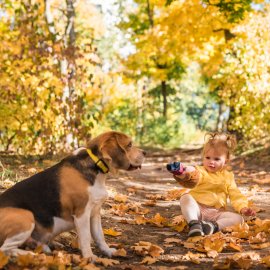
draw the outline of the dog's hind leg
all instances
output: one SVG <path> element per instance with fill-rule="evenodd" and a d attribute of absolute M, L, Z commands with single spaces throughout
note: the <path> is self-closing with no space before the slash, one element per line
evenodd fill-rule
<path fill-rule="evenodd" d="M 0 240 L 1 238 L 3 243 L 0 250 L 8 254 L 15 255 L 21 254 L 32 253 L 18 248 L 31 236 L 35 226 L 35 223 L 33 215 L 30 211 L 22 209 L 14 208 L 2 208 L 0 211 L 1 220 L 0 227 Z"/>

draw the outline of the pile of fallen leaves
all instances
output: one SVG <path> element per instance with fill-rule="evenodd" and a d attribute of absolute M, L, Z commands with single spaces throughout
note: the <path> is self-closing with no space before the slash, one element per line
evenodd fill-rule
<path fill-rule="evenodd" d="M 5 266 L 5 269 L 37 269 L 41 270 L 52 269 L 57 269 L 62 270 L 68 269 L 96 270 L 100 269 L 99 265 L 107 267 L 112 265 L 119 264 L 119 261 L 111 259 L 103 258 L 96 258 L 95 264 L 90 262 L 86 259 L 82 258 L 80 255 L 74 254 L 68 254 L 62 251 L 56 251 L 51 255 L 46 255 L 42 253 L 33 255 L 29 254 L 25 255 L 19 255 L 16 257 L 11 257 L 6 255 L 0 251 L 0 269 L 3 269 Z"/>

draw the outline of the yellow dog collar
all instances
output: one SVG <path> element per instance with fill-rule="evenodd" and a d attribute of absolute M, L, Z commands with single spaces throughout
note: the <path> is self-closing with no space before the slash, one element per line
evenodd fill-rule
<path fill-rule="evenodd" d="M 89 154 L 90 158 L 94 161 L 96 166 L 104 173 L 108 173 L 109 171 L 109 169 L 106 163 L 101 159 L 100 159 L 95 155 L 93 153 L 90 149 L 86 149 L 88 154 Z"/>

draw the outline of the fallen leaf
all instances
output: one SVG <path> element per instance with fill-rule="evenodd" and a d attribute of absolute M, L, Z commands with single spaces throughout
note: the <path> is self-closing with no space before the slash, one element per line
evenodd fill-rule
<path fill-rule="evenodd" d="M 20 266 L 25 267 L 30 266 L 33 262 L 33 258 L 34 256 L 30 254 L 25 254 L 27 255 L 18 255 L 17 258 L 17 264 Z"/>
<path fill-rule="evenodd" d="M 156 245 L 151 245 L 148 251 L 149 255 L 151 255 L 153 257 L 158 257 L 165 252 L 164 251 L 161 247 L 160 247 Z"/>
<path fill-rule="evenodd" d="M 90 263 L 91 264 L 88 264 L 82 267 L 84 268 L 81 269 L 86 270 L 100 270 L 100 268 L 96 266 L 95 265 Z"/>
<path fill-rule="evenodd" d="M 147 194 L 146 197 L 147 199 L 152 200 L 164 200 L 164 196 L 160 194 Z"/>
<path fill-rule="evenodd" d="M 167 238 L 163 241 L 167 243 L 182 243 L 182 240 L 181 240 L 177 238 Z"/>
<path fill-rule="evenodd" d="M 178 225 L 184 223 L 186 223 L 186 221 L 183 215 L 179 215 L 174 217 L 173 216 L 172 224 L 174 225 Z"/>
<path fill-rule="evenodd" d="M 27 169 L 28 173 L 34 174 L 37 173 L 37 169 L 32 167 L 33 168 L 29 168 Z"/>
<path fill-rule="evenodd" d="M 115 230 L 111 228 L 109 229 L 103 229 L 104 234 L 107 235 L 114 236 L 115 237 L 123 234 L 120 232 L 115 231 Z"/>
<path fill-rule="evenodd" d="M 226 260 L 225 262 L 221 262 L 215 261 L 213 267 L 215 269 L 222 270 L 226 270 L 231 268 L 231 264 L 230 260 Z"/>
<path fill-rule="evenodd" d="M 183 260 L 183 255 L 179 254 L 164 254 L 166 255 L 161 255 L 159 258 L 160 261 L 172 263 L 170 262 L 182 262 Z"/>
<path fill-rule="evenodd" d="M 198 254 L 200 253 L 195 254 L 191 252 L 189 252 L 183 256 L 183 259 L 189 261 L 190 261 L 196 264 L 200 264 L 200 258 L 202 258 L 206 256 L 203 254 Z"/>
<path fill-rule="evenodd" d="M 233 242 L 231 242 L 226 246 L 232 249 L 237 251 L 242 252 L 242 250 L 243 250 L 241 246 Z"/>
<path fill-rule="evenodd" d="M 214 241 L 212 241 L 211 237 L 206 237 L 203 242 L 204 247 L 206 251 L 215 250 L 215 251 L 220 252 L 222 251 L 224 247 L 226 242 L 225 239 L 217 239 Z"/>
<path fill-rule="evenodd" d="M 252 261 L 249 257 L 244 256 L 246 255 L 240 254 L 235 254 L 234 256 L 233 254 L 232 261 L 235 263 L 242 269 L 249 269 L 251 267 Z"/>
<path fill-rule="evenodd" d="M 179 200 L 182 195 L 186 192 L 187 192 L 187 189 L 172 189 L 174 190 L 169 190 L 165 196 L 165 200 L 168 201 L 170 201 Z"/>
<path fill-rule="evenodd" d="M 1 269 L 7 264 L 9 260 L 9 256 L 6 256 L 1 250 L 0 252 L 0 269 Z"/>
<path fill-rule="evenodd" d="M 2 186 L 6 189 L 8 189 L 12 187 L 12 186 L 16 183 L 8 179 L 7 179 L 2 182 Z"/>
<path fill-rule="evenodd" d="M 250 236 L 249 238 L 249 242 L 250 244 L 254 244 L 263 243 L 267 241 L 267 237 L 265 232 L 260 232 L 254 236 Z"/>
<path fill-rule="evenodd" d="M 270 242 L 265 242 L 267 243 L 257 244 L 250 244 L 250 247 L 253 249 L 262 249 L 270 247 Z"/>
<path fill-rule="evenodd" d="M 156 200 L 149 200 L 143 203 L 144 205 L 153 207 L 154 206 L 157 204 Z"/>
<path fill-rule="evenodd" d="M 122 194 L 118 194 L 114 196 L 114 200 L 121 203 L 125 203 L 127 201 L 128 197 L 128 196 Z"/>
<path fill-rule="evenodd" d="M 158 261 L 158 259 L 156 258 L 154 258 L 150 256 L 146 256 L 141 262 L 141 264 L 148 264 L 149 265 L 154 263 Z"/>
<path fill-rule="evenodd" d="M 116 260 L 105 258 L 101 258 L 99 257 L 94 260 L 96 261 L 94 262 L 99 263 L 106 267 L 115 265 L 121 263 L 117 260 Z"/>
<path fill-rule="evenodd" d="M 265 256 L 267 257 L 262 258 L 261 262 L 265 264 L 269 267 L 270 267 L 270 256 Z"/>
<path fill-rule="evenodd" d="M 149 222 L 152 224 L 154 224 L 159 227 L 165 227 L 163 226 L 167 223 L 167 219 L 163 217 L 158 213 L 153 217 L 154 218 L 149 219 Z"/>
<path fill-rule="evenodd" d="M 150 255 L 153 257 L 157 257 L 164 253 L 164 250 L 158 246 L 149 242 L 143 241 L 139 241 L 139 243 L 136 243 L 135 246 L 130 247 L 136 252 L 136 254 L 143 256 L 146 255 Z"/>
<path fill-rule="evenodd" d="M 71 264 L 71 262 L 72 258 L 70 254 L 66 254 L 66 253 L 61 251 L 57 251 L 56 253 L 55 251 L 54 263 L 57 264 L 67 265 Z"/>
<path fill-rule="evenodd" d="M 127 253 L 125 249 L 122 248 L 117 250 L 113 253 L 113 256 L 126 257 Z"/>
<path fill-rule="evenodd" d="M 218 252 L 215 250 L 210 250 L 207 252 L 207 256 L 211 258 L 216 258 L 218 256 Z"/>
<path fill-rule="evenodd" d="M 142 225 L 143 223 L 143 225 L 147 223 L 147 219 L 143 216 L 136 216 L 135 219 L 135 223 L 138 225 Z"/>
<path fill-rule="evenodd" d="M 136 193 L 137 189 L 132 187 L 128 188 L 127 189 L 128 192 L 133 194 Z"/>
<path fill-rule="evenodd" d="M 254 182 L 261 185 L 262 184 L 269 184 L 270 182 L 270 177 L 265 177 L 267 178 L 259 179 L 253 179 Z"/>
<path fill-rule="evenodd" d="M 188 269 L 188 267 L 183 265 L 179 265 L 181 266 L 169 267 L 169 268 L 166 266 L 159 266 L 155 267 L 155 270 L 169 270 L 167 269 L 172 270 L 183 270 Z"/>

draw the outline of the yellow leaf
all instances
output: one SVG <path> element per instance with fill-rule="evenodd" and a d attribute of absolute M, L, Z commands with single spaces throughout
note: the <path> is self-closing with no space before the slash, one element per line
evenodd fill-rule
<path fill-rule="evenodd" d="M 208 238 L 205 238 L 203 242 L 205 250 L 207 251 L 214 250 L 218 252 L 221 252 L 222 251 L 224 247 L 226 242 L 225 239 L 217 239 L 214 241 L 212 241 L 210 237 L 206 237 Z"/>
<path fill-rule="evenodd" d="M 153 218 L 149 220 L 149 222 L 158 226 L 159 227 L 164 227 L 164 225 L 167 221 L 167 219 L 163 217 L 158 213 L 153 217 Z"/>
<path fill-rule="evenodd" d="M 270 256 L 265 256 L 267 257 L 262 258 L 261 262 L 262 260 L 262 264 L 263 263 L 267 265 L 269 268 L 270 266 Z"/>
<path fill-rule="evenodd" d="M 151 245 L 148 251 L 149 252 L 149 256 L 150 255 L 153 257 L 157 257 L 164 253 L 164 250 L 160 247 L 156 245 Z"/>
<path fill-rule="evenodd" d="M 270 247 L 270 242 L 265 242 L 267 243 L 257 244 L 250 244 L 251 248 L 254 249 L 262 249 Z"/>
<path fill-rule="evenodd" d="M 113 257 L 114 256 L 126 257 L 127 253 L 125 249 L 122 248 L 117 250 L 113 253 Z"/>
<path fill-rule="evenodd" d="M 81 269 L 86 270 L 99 270 L 101 269 L 93 264 L 88 264 L 82 267 L 84 268 Z"/>
<path fill-rule="evenodd" d="M 169 190 L 166 195 L 165 198 L 165 200 L 170 200 L 168 201 L 175 200 L 179 200 L 182 195 L 188 190 L 186 189 L 172 189 L 174 190 Z"/>
<path fill-rule="evenodd" d="M 186 221 L 183 215 L 177 215 L 179 216 L 175 216 L 173 219 L 172 224 L 174 225 L 178 225 L 184 223 L 186 223 Z"/>
<path fill-rule="evenodd" d="M 117 260 L 109 259 L 105 258 L 101 258 L 100 257 L 96 258 L 95 262 L 98 263 L 99 263 L 106 267 L 115 265 L 121 263 Z"/>
<path fill-rule="evenodd" d="M 139 225 L 143 224 L 143 225 L 147 223 L 147 219 L 143 216 L 136 216 L 135 221 L 136 224 Z"/>
<path fill-rule="evenodd" d="M 252 261 L 248 256 L 247 258 L 244 254 L 243 256 L 240 254 L 234 254 L 232 258 L 235 263 L 237 263 L 238 266 L 242 269 L 249 269 L 251 265 Z"/>
<path fill-rule="evenodd" d="M 17 264 L 20 266 L 26 267 L 32 264 L 34 256 L 30 254 L 25 254 L 27 255 L 18 255 L 17 260 Z"/>
<path fill-rule="evenodd" d="M 262 243 L 266 242 L 267 238 L 266 234 L 264 233 L 266 232 L 261 232 L 259 233 L 254 236 L 250 236 L 249 239 L 249 243 L 251 244 L 255 244 Z"/>
<path fill-rule="evenodd" d="M 8 263 L 9 259 L 9 257 L 5 255 L 1 250 L 0 252 L 0 269 L 1 269 Z"/>
<path fill-rule="evenodd" d="M 160 256 L 160 254 L 164 253 L 164 250 L 158 246 L 153 244 L 149 242 L 143 241 L 139 241 L 139 243 L 136 243 L 134 247 L 133 245 L 132 248 L 137 254 L 142 256 L 147 255 L 151 255 L 152 257 L 156 257 Z"/>
<path fill-rule="evenodd" d="M 228 246 L 228 247 L 238 251 L 241 252 L 242 252 L 242 247 L 239 245 L 233 242 L 230 242 Z"/>
<path fill-rule="evenodd" d="M 115 194 L 114 200 L 121 203 L 125 203 L 127 201 L 128 197 L 128 196 L 121 194 L 117 194 L 116 196 Z"/>
<path fill-rule="evenodd" d="M 186 228 L 187 224 L 183 223 L 180 225 L 171 226 L 173 227 L 171 228 L 178 232 L 181 232 Z"/>
<path fill-rule="evenodd" d="M 149 200 L 145 202 L 144 201 L 143 205 L 150 206 L 155 206 L 157 202 L 155 201 L 157 200 Z"/>
<path fill-rule="evenodd" d="M 183 256 L 183 259 L 190 261 L 191 261 L 196 264 L 200 264 L 200 258 L 205 257 L 205 255 L 203 254 L 195 254 L 191 252 L 189 252 Z"/>
<path fill-rule="evenodd" d="M 180 239 L 176 238 L 166 238 L 164 241 L 164 242 L 169 243 L 182 243 L 182 241 Z"/>
<path fill-rule="evenodd" d="M 109 229 L 103 229 L 104 234 L 106 235 L 115 236 L 113 237 L 118 236 L 123 234 L 120 232 L 118 232 L 114 230 L 111 228 Z"/>

